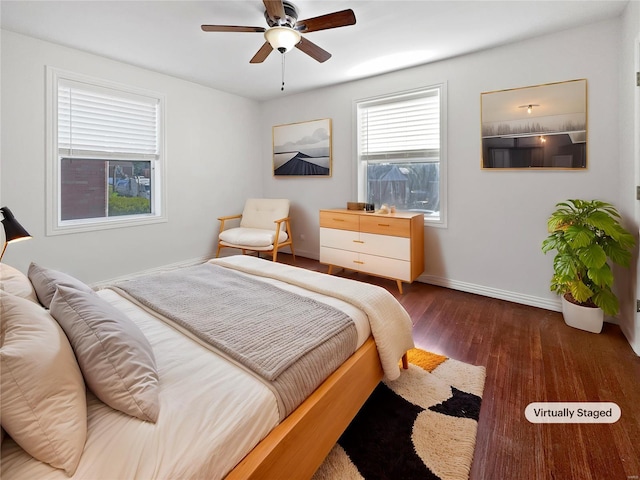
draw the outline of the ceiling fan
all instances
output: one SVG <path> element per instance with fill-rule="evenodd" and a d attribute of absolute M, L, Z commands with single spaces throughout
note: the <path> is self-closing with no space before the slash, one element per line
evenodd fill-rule
<path fill-rule="evenodd" d="M 266 41 L 250 61 L 250 63 L 262 63 L 275 48 L 283 54 L 295 47 L 321 63 L 331 58 L 331 54 L 305 38 L 301 34 L 351 25 L 356 23 L 354 12 L 350 9 L 335 12 L 304 20 L 298 21 L 298 9 L 294 4 L 286 0 L 263 0 L 265 8 L 265 18 L 269 28 L 240 26 L 218 25 L 201 25 L 202 30 L 206 32 L 254 32 L 263 33 Z"/>

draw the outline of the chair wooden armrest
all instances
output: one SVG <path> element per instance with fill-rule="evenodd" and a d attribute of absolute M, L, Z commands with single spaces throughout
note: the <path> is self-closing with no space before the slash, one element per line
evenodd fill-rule
<path fill-rule="evenodd" d="M 216 218 L 219 220 L 222 221 L 233 219 L 240 218 L 242 217 L 242 214 L 236 214 L 238 215 L 225 216 Z"/>
<path fill-rule="evenodd" d="M 289 228 L 289 221 L 290 217 L 286 217 L 273 221 L 276 225 L 276 233 L 274 243 L 274 245 L 278 246 L 279 244 L 279 238 L 281 227 L 281 223 L 286 222 L 285 224 L 287 235 L 290 235 Z M 273 255 L 277 255 L 277 251 L 273 253 L 275 254 Z M 289 241 L 291 241 L 290 238 Z"/>
<path fill-rule="evenodd" d="M 236 214 L 238 215 L 225 216 L 216 218 L 221 222 L 220 225 L 220 230 L 221 232 L 224 231 L 224 225 L 225 221 L 235 219 L 241 218 L 242 216 L 242 214 Z"/>

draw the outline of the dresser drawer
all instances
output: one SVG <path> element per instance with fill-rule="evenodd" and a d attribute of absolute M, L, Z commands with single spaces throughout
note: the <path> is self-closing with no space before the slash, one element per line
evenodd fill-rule
<path fill-rule="evenodd" d="M 344 230 L 350 230 L 359 231 L 359 215 L 356 215 L 344 213 L 327 211 L 320 211 L 320 227 L 332 228 Z"/>
<path fill-rule="evenodd" d="M 374 216 L 369 217 L 365 216 L 360 216 L 360 231 L 370 233 L 394 236 L 409 237 L 411 236 L 411 225 L 409 220 L 401 218 Z"/>
<path fill-rule="evenodd" d="M 358 251 L 360 248 L 360 234 L 356 231 L 345 230 L 321 227 L 320 230 L 320 246 L 336 248 L 346 250 Z"/>
<path fill-rule="evenodd" d="M 407 261 L 383 257 L 327 247 L 320 247 L 320 262 L 323 263 L 361 272 L 405 281 L 411 281 L 411 263 Z"/>
<path fill-rule="evenodd" d="M 369 254 L 379 256 L 409 261 L 411 254 L 410 238 L 356 232 L 352 231 L 320 227 L 320 246 Z"/>
<path fill-rule="evenodd" d="M 360 254 L 356 252 L 343 250 L 324 246 L 320 246 L 320 262 L 326 264 L 333 265 L 354 270 L 359 270 L 360 264 L 359 258 Z"/>
<path fill-rule="evenodd" d="M 409 282 L 411 281 L 411 264 L 409 261 L 405 261 L 372 255 L 360 254 L 359 259 L 359 270 L 364 273 L 368 273 Z"/>
<path fill-rule="evenodd" d="M 378 256 L 409 261 L 411 256 L 410 238 L 404 237 L 381 235 L 366 233 L 361 233 L 359 240 L 356 244 L 359 252 Z"/>

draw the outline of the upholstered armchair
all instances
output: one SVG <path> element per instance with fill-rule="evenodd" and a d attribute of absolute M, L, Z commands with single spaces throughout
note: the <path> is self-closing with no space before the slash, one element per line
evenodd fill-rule
<path fill-rule="evenodd" d="M 290 202 L 286 199 L 247 199 L 242 214 L 229 216 L 219 217 L 220 225 L 220 231 L 216 256 L 218 257 L 222 248 L 234 248 L 242 250 L 243 255 L 248 251 L 272 253 L 273 261 L 276 261 L 278 250 L 288 245 L 295 260 L 293 241 L 291 234 L 289 212 Z M 224 223 L 240 219 L 239 227 L 226 228 Z"/>

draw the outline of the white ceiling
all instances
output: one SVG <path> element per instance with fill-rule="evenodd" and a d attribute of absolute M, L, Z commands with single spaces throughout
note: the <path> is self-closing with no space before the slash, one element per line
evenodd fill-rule
<path fill-rule="evenodd" d="M 281 92 L 281 54 L 273 51 L 263 64 L 250 64 L 249 60 L 265 41 L 261 33 L 204 33 L 200 24 L 222 24 L 266 27 L 262 0 L 188 1 L 59 1 L 1 0 L 0 23 L 2 28 L 86 51 L 257 100 L 269 99 L 410 66 L 427 63 L 621 15 L 629 0 L 511 1 L 359 0 L 293 0 L 299 11 L 299 20 L 349 8 L 353 9 L 358 23 L 351 26 L 306 34 L 308 39 L 334 55 L 326 63 L 318 63 L 297 49 L 286 54 L 285 91 Z M 364 67 L 376 61 L 378 66 L 365 72 Z"/>

